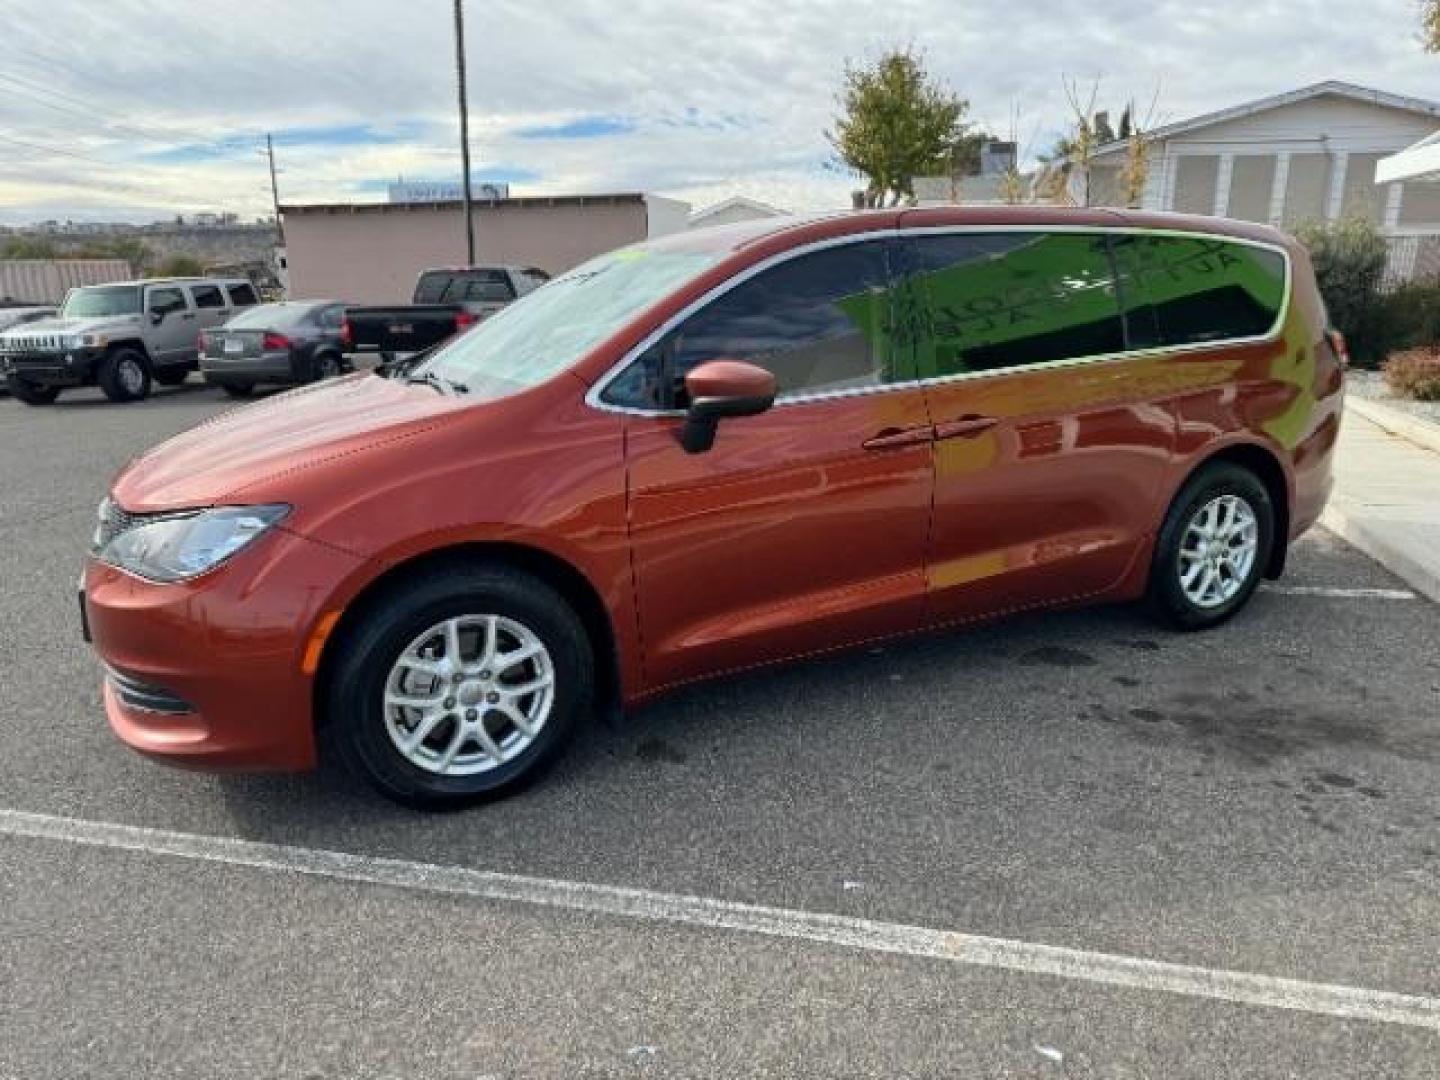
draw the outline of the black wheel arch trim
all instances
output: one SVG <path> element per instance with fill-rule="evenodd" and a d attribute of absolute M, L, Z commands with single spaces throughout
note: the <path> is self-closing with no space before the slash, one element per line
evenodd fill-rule
<path fill-rule="evenodd" d="M 1273 580 L 1283 575 L 1288 554 L 1293 505 L 1293 496 L 1291 480 L 1280 455 L 1274 448 L 1255 441 L 1235 441 L 1209 450 L 1205 455 L 1194 460 L 1170 492 L 1162 507 L 1165 514 L 1193 477 L 1204 468 L 1218 461 L 1234 464 L 1254 474 L 1264 486 L 1271 500 L 1275 523 L 1274 536 L 1263 577 Z"/>
<path fill-rule="evenodd" d="M 405 579 L 431 568 L 458 564 L 482 564 L 501 565 L 529 573 L 551 586 L 574 610 L 584 628 L 591 647 L 596 681 L 594 703 L 601 708 L 616 704 L 621 698 L 620 656 L 610 613 L 594 584 L 574 564 L 542 548 L 520 542 L 476 540 L 434 548 L 386 565 L 382 571 L 370 578 L 346 604 L 338 621 L 324 641 L 312 685 L 313 720 L 318 729 L 327 714 L 325 697 L 336 657 L 343 653 L 339 645 L 379 600 L 392 590 L 401 587 Z"/>

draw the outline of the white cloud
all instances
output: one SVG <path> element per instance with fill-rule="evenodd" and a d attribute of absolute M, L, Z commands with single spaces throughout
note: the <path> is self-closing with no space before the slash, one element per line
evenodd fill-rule
<path fill-rule="evenodd" d="M 1103 76 L 1102 100 L 1113 105 L 1160 90 L 1161 112 L 1170 120 L 1333 77 L 1423 97 L 1435 93 L 1436 60 L 1418 49 L 1413 0 L 1340 4 L 1324 0 L 1070 0 L 1024 6 L 1011 0 L 890 0 L 886 3 L 809 0 L 731 0 L 723 4 L 598 0 L 469 0 L 467 14 L 473 147 L 477 166 L 518 173 L 517 193 L 642 189 L 708 202 L 737 192 L 793 208 L 844 204 L 853 180 L 830 168 L 825 138 L 843 65 L 897 43 L 920 47 L 932 69 L 971 102 L 973 118 L 1006 135 L 1013 103 L 1021 105 L 1020 140 L 1043 150 L 1066 115 L 1060 76 Z M 375 197 L 374 184 L 399 174 L 434 178 L 458 175 L 449 0 L 250 0 L 240 8 L 157 0 L 4 0 L 5 66 L 0 69 L 0 222 L 67 214 L 95 217 L 224 209 L 263 214 L 269 206 L 268 176 L 257 150 L 262 132 L 325 128 L 333 138 L 280 147 L 282 199 L 296 202 Z M 599 120 L 621 131 L 591 138 L 524 138 L 524 129 Z M 224 142 L 233 146 L 219 158 L 156 163 L 146 155 Z M 404 141 L 353 142 L 344 128 L 403 133 Z"/>

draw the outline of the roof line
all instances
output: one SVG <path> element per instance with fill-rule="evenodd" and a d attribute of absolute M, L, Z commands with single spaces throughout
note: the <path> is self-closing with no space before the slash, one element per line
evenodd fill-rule
<path fill-rule="evenodd" d="M 278 208 L 282 214 L 333 213 L 369 213 L 454 210 L 463 208 L 463 200 L 440 200 L 436 201 L 401 202 L 342 202 L 299 204 L 283 204 Z M 525 206 L 606 204 L 611 205 L 643 202 L 646 196 L 639 192 L 620 192 L 591 194 L 510 197 L 503 199 L 473 199 L 475 209 L 486 209 L 507 206 Z"/>
<path fill-rule="evenodd" d="M 1148 133 L 1149 138 L 1159 140 L 1323 95 L 1332 94 L 1363 102 L 1440 118 L 1440 102 L 1394 94 L 1338 80 L 1328 80 L 1297 89 L 1254 100 L 1159 127 Z M 1096 148 L 1095 156 L 1116 152 L 1126 146 L 1125 140 L 1115 140 Z"/>

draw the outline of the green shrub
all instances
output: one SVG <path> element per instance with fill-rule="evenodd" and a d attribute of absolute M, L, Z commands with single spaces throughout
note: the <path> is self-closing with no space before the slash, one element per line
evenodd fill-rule
<path fill-rule="evenodd" d="M 203 267 L 199 260 L 190 255 L 178 254 L 167 258 L 158 266 L 156 271 L 158 276 L 167 277 L 181 277 L 198 276 L 203 273 Z"/>
<path fill-rule="evenodd" d="M 1353 362 L 1359 366 L 1374 367 L 1383 360 L 1392 346 L 1389 337 L 1393 330 L 1386 313 L 1387 300 L 1379 290 L 1387 259 L 1387 243 L 1372 223 L 1360 217 L 1331 223 L 1306 222 L 1298 227 L 1295 235 L 1309 249 L 1319 287 L 1333 325 L 1345 334 Z"/>
<path fill-rule="evenodd" d="M 1440 345 L 1440 281 L 1433 279 L 1406 283 L 1383 297 L 1383 312 L 1382 341 L 1386 354 L 1425 345 Z"/>
<path fill-rule="evenodd" d="M 1393 355 L 1384 365 L 1383 371 L 1386 382 L 1396 393 L 1423 401 L 1440 401 L 1440 347 L 1432 346 L 1412 349 Z"/>

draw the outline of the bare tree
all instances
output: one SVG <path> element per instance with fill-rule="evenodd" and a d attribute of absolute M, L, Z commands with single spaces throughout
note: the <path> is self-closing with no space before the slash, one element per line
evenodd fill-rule
<path fill-rule="evenodd" d="M 1137 116 L 1133 100 L 1127 105 L 1121 126 L 1122 130 L 1121 136 L 1126 142 L 1125 159 L 1119 174 L 1120 189 L 1127 207 L 1140 207 L 1149 177 L 1153 139 L 1151 133 L 1156 125 L 1160 88 L 1158 83 L 1143 118 Z"/>
<path fill-rule="evenodd" d="M 1018 136 L 1020 121 L 1020 103 L 1012 100 L 1009 133 L 1010 141 L 1016 149 L 1015 156 L 999 178 L 999 195 L 1004 203 L 1010 205 L 1019 205 L 1025 203 L 1029 194 L 1027 182 L 1019 168 L 1020 154 L 1020 144 Z"/>
<path fill-rule="evenodd" d="M 1101 78 L 1096 76 L 1090 86 L 1088 96 L 1083 96 L 1078 80 L 1062 76 L 1066 98 L 1073 116 L 1074 131 L 1071 136 L 1068 155 L 1071 175 L 1077 176 L 1080 187 L 1078 205 L 1090 206 L 1090 168 L 1095 149 L 1101 144 L 1101 132 L 1110 129 L 1105 114 L 1095 112 Z"/>

